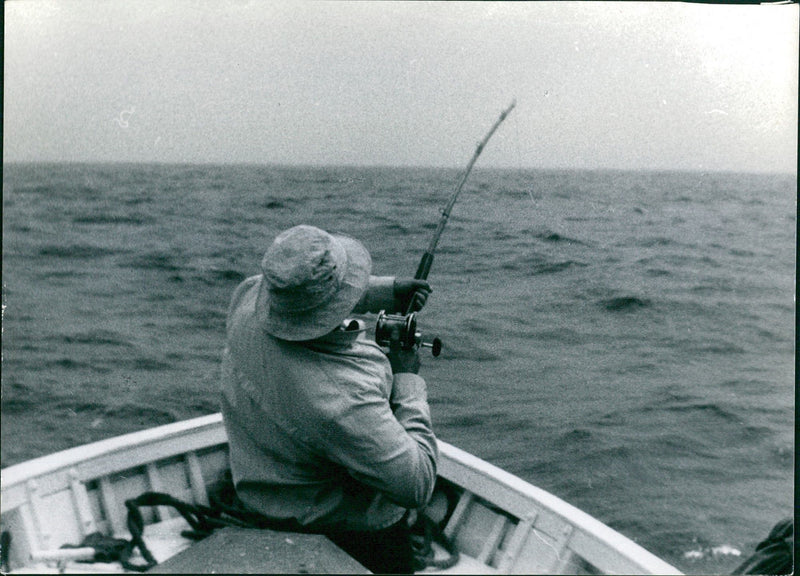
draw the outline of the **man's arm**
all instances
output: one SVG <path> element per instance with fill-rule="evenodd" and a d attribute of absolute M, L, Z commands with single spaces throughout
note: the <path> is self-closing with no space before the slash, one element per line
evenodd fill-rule
<path fill-rule="evenodd" d="M 395 307 L 394 286 L 395 277 L 391 276 L 370 276 L 369 285 L 363 296 L 354 309 L 354 313 L 360 314 L 365 313 L 376 313 L 382 310 L 394 311 Z"/>
<path fill-rule="evenodd" d="M 406 313 L 410 302 L 414 300 L 413 310 L 418 311 L 423 307 L 431 290 L 430 286 L 427 281 L 411 279 L 401 279 L 390 276 L 370 276 L 369 285 L 353 312 L 359 314 L 372 312 L 376 313 L 382 310 L 392 313 Z"/>
<path fill-rule="evenodd" d="M 425 381 L 416 374 L 404 373 L 394 375 L 394 383 L 389 400 L 362 370 L 357 368 L 359 374 L 338 374 L 335 379 L 328 379 L 330 398 L 317 398 L 313 406 L 315 427 L 305 432 L 313 436 L 315 445 L 325 453 L 326 457 L 344 466 L 355 479 L 384 493 L 390 500 L 405 508 L 417 508 L 426 505 L 433 492 L 437 471 L 438 448 L 432 428 Z M 389 367 L 382 363 L 388 373 Z"/>

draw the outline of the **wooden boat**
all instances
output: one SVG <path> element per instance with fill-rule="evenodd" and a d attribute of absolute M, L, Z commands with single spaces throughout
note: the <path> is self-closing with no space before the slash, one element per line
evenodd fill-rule
<path fill-rule="evenodd" d="M 95 555 L 93 548 L 60 548 L 65 544 L 75 545 L 94 532 L 128 538 L 125 501 L 148 491 L 165 492 L 183 501 L 208 504 L 208 487 L 228 469 L 227 440 L 220 413 L 107 439 L 25 462 L 2 470 L 2 492 L 0 525 L 4 534 L 4 572 L 100 572 L 123 571 L 120 563 L 85 563 Z M 430 514 L 444 526 L 444 531 L 460 552 L 458 564 L 440 571 L 447 573 L 646 574 L 680 574 L 678 570 L 616 531 L 551 494 L 447 443 L 440 442 L 439 480 Z M 210 557 L 199 548 L 206 541 L 194 542 L 179 535 L 188 523 L 172 507 L 145 509 L 145 542 L 160 564 L 150 571 L 157 572 L 175 558 Z M 309 536 L 323 536 L 253 531 L 272 536 L 271 563 L 228 567 L 228 572 L 353 572 L 353 565 L 320 562 L 319 554 L 335 556 L 332 545 L 315 550 L 317 564 L 274 564 L 276 554 Z M 195 572 L 213 571 L 206 559 L 192 568 Z M 224 556 L 224 549 L 211 552 L 213 558 Z M 452 506 L 437 506 L 436 502 L 453 502 Z"/>

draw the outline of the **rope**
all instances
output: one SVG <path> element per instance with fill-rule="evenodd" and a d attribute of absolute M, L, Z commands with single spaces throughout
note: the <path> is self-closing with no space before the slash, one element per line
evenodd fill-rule
<path fill-rule="evenodd" d="M 452 541 L 445 536 L 438 524 L 423 514 L 419 514 L 415 523 L 411 528 L 411 538 L 413 554 L 413 571 L 417 572 L 429 567 L 440 569 L 446 569 L 456 565 L 460 558 L 459 553 Z M 434 541 L 443 546 L 448 553 L 448 557 L 437 561 L 432 545 Z"/>
<path fill-rule="evenodd" d="M 135 498 L 127 500 L 124 504 L 128 510 L 127 524 L 132 537 L 133 547 L 139 549 L 146 562 L 145 571 L 158 563 L 147 547 L 143 537 L 144 529 L 144 521 L 139 507 L 146 506 L 170 506 L 176 509 L 187 522 L 192 529 L 182 531 L 181 535 L 192 540 L 201 540 L 207 537 L 216 529 L 224 527 L 257 528 L 264 528 L 264 521 L 259 515 L 250 513 L 212 498 L 215 507 L 187 503 L 179 500 L 167 494 L 155 492 L 147 492 Z"/>
<path fill-rule="evenodd" d="M 223 527 L 263 528 L 264 520 L 257 515 L 223 502 L 219 496 L 213 494 L 209 497 L 214 507 L 186 503 L 175 498 L 168 494 L 156 492 L 145 492 L 139 496 L 125 501 L 127 512 L 127 526 L 131 536 L 130 541 L 106 536 L 98 532 L 89 535 L 78 545 L 64 544 L 62 548 L 90 547 L 95 549 L 94 562 L 110 562 L 119 561 L 125 569 L 138 572 L 147 571 L 158 563 L 146 544 L 144 538 L 145 522 L 141 511 L 141 507 L 168 506 L 175 508 L 187 522 L 191 529 L 180 532 L 183 537 L 197 541 L 209 536 L 215 529 Z M 145 561 L 144 564 L 131 562 L 131 557 L 137 547 Z"/>
<path fill-rule="evenodd" d="M 227 476 L 219 487 L 209 495 L 209 506 L 188 503 L 177 499 L 166 493 L 146 492 L 135 498 L 124 501 L 127 512 L 127 526 L 131 536 L 130 541 L 106 536 L 98 532 L 89 535 L 78 545 L 64 544 L 62 548 L 91 547 L 95 549 L 94 562 L 108 562 L 119 561 L 126 570 L 144 572 L 157 565 L 157 561 L 146 545 L 144 538 L 145 522 L 141 511 L 141 507 L 167 506 L 176 509 L 191 527 L 181 532 L 182 537 L 197 541 L 204 539 L 216 529 L 226 527 L 253 528 L 295 532 L 309 532 L 308 528 L 295 521 L 274 521 L 244 508 L 237 499 L 232 481 Z M 411 537 L 414 571 L 421 570 L 427 567 L 448 568 L 458 563 L 459 554 L 452 542 L 443 534 L 439 525 L 423 514 L 418 514 L 416 522 L 411 528 Z M 436 541 L 448 551 L 450 557 L 436 561 L 432 545 Z M 138 547 L 145 564 L 132 562 L 131 558 Z"/>

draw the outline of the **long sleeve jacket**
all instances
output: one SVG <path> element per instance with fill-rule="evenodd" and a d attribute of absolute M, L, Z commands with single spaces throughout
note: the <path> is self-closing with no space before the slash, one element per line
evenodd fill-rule
<path fill-rule="evenodd" d="M 335 331 L 314 341 L 290 342 L 271 337 L 257 323 L 255 307 L 261 276 L 254 276 L 244 281 L 234 292 L 227 320 L 227 345 L 223 354 L 222 379 L 222 413 L 229 440 L 231 467 L 238 496 L 247 506 L 274 520 L 293 519 L 312 530 L 378 530 L 396 523 L 408 508 L 420 508 L 430 499 L 436 478 L 437 447 L 431 424 L 424 379 L 412 373 L 393 374 L 388 359 L 375 342 L 366 338 L 365 330 Z M 392 277 L 370 277 L 370 286 L 354 313 L 393 309 Z"/>

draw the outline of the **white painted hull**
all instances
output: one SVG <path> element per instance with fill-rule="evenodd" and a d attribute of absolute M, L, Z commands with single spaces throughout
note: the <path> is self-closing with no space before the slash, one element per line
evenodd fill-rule
<path fill-rule="evenodd" d="M 59 550 L 62 544 L 79 544 L 86 535 L 96 532 L 128 538 L 124 501 L 147 491 L 166 492 L 183 501 L 208 504 L 207 489 L 228 467 L 227 440 L 219 413 L 117 437 L 43 457 L 2 470 L 1 528 L 10 533 L 9 566 L 12 571 L 54 571 L 81 572 L 122 570 L 118 564 L 97 565 L 75 562 L 81 554 L 91 556 L 91 550 Z M 462 559 L 446 573 L 516 573 L 577 574 L 581 573 L 680 574 L 677 570 L 612 529 L 555 496 L 453 446 L 440 441 L 439 487 L 456 495 L 458 504 L 446 514 L 445 534 L 457 545 Z M 171 509 L 160 509 L 146 515 L 145 539 L 159 563 L 192 545 L 179 535 L 186 522 Z"/>

